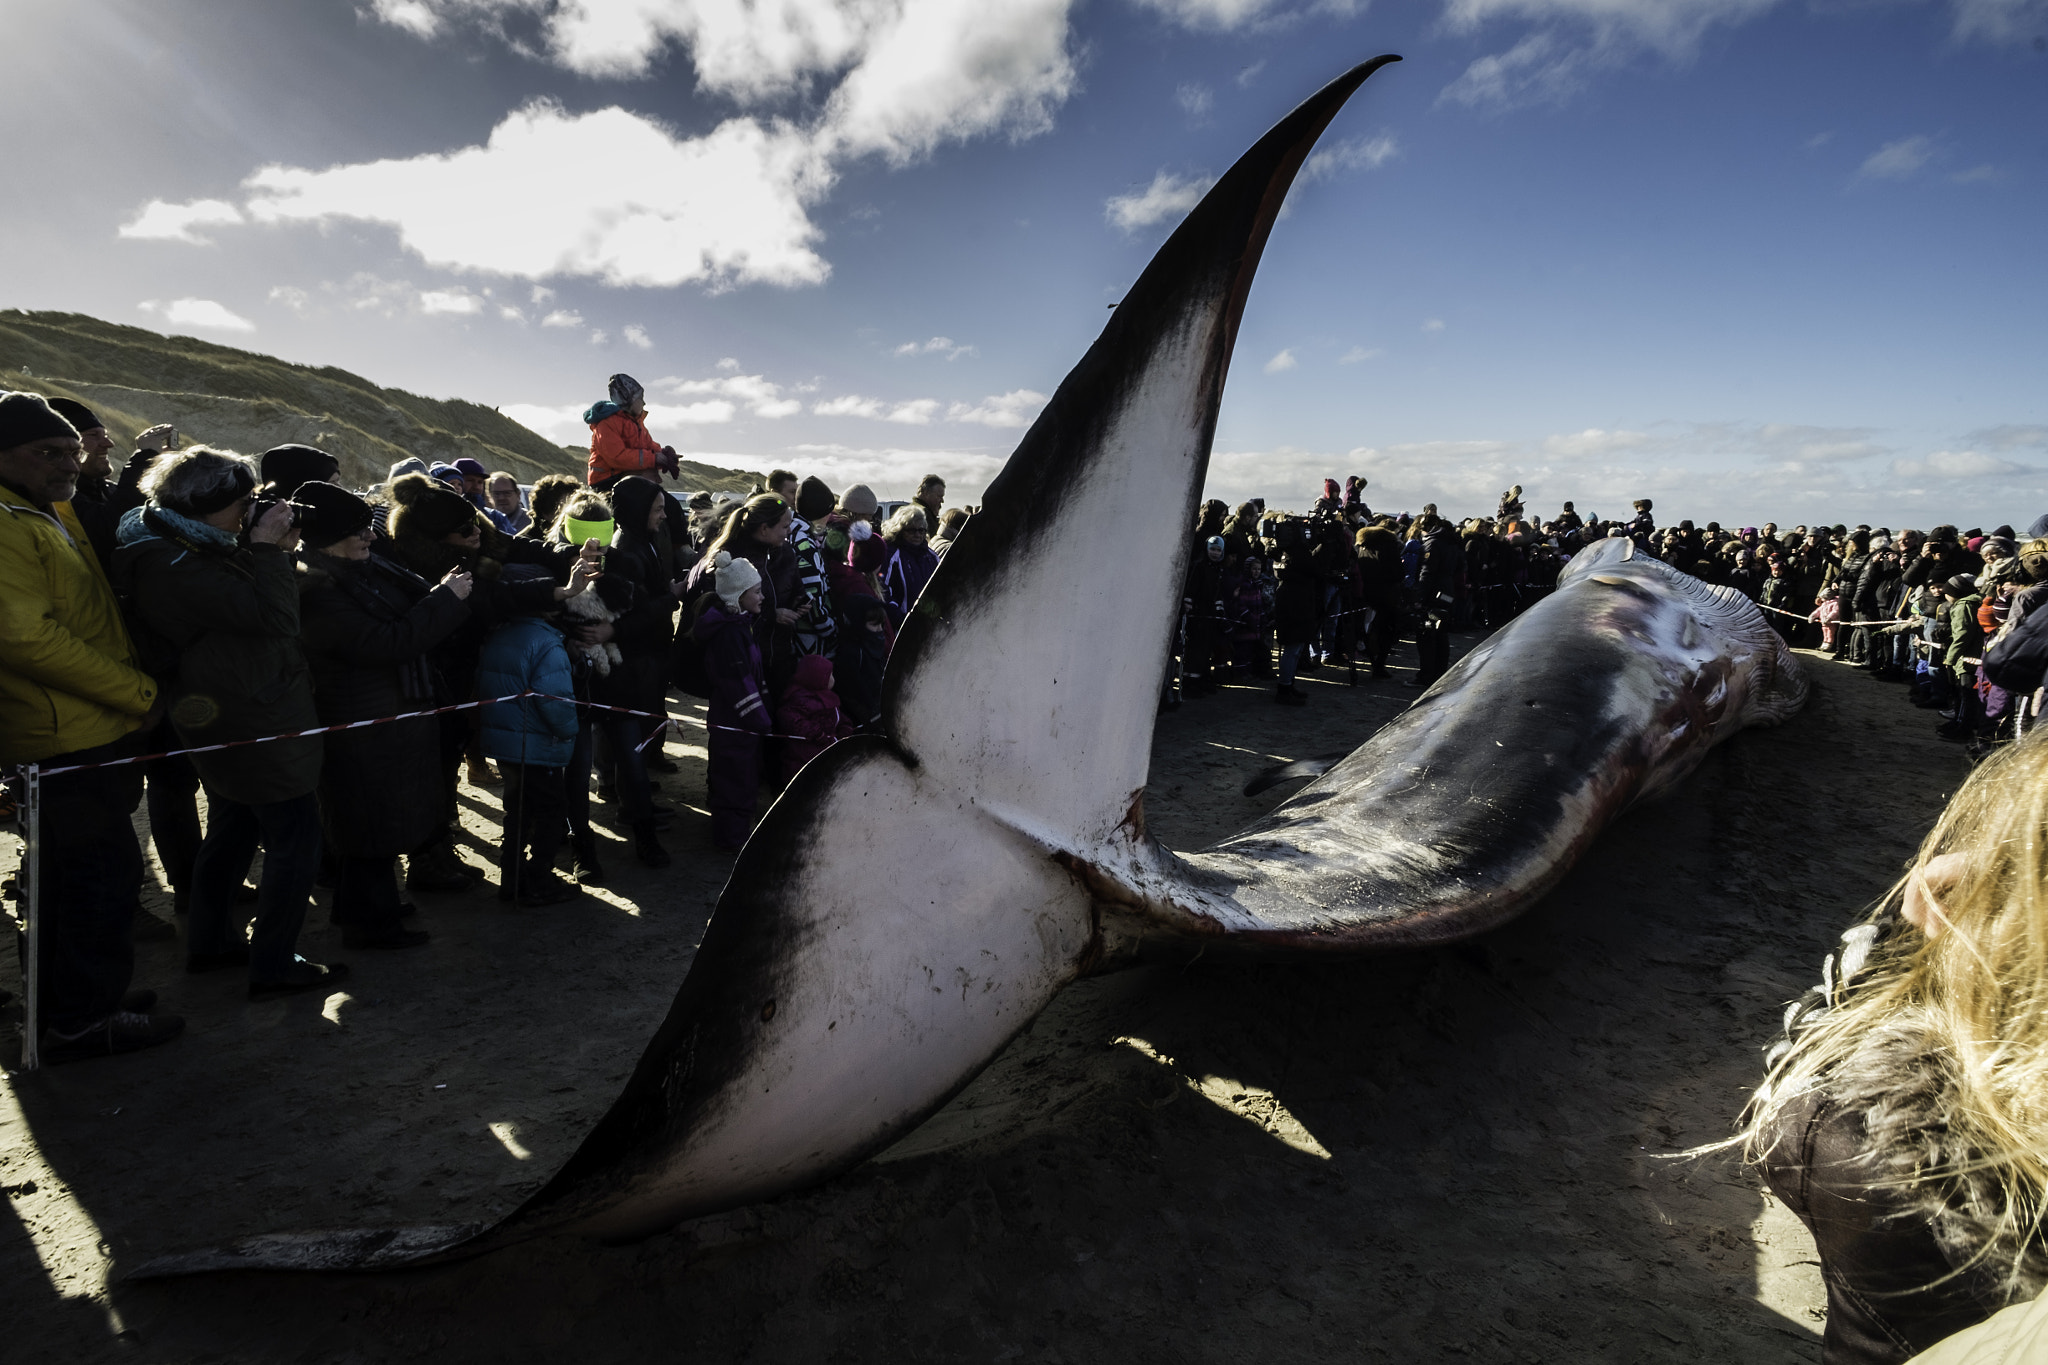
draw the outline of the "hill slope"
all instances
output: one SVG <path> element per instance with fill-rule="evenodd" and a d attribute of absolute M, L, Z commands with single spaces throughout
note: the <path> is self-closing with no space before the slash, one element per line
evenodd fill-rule
<path fill-rule="evenodd" d="M 583 452 L 555 444 L 490 407 L 458 399 L 432 399 L 377 385 L 339 368 L 303 366 L 189 337 L 170 337 L 77 314 L 0 310 L 0 386 L 84 401 L 100 416 L 123 451 L 145 427 L 170 422 L 187 438 L 253 454 L 278 444 L 297 442 L 318 446 L 340 458 L 344 480 L 358 489 L 383 481 L 391 465 L 414 454 L 435 464 L 466 456 L 528 482 L 549 473 L 584 473 Z M 742 492 L 752 488 L 761 475 L 686 462 L 682 466 L 684 488 Z"/>

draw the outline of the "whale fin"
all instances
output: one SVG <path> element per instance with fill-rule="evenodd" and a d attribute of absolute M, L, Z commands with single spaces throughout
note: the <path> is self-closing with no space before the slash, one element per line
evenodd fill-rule
<path fill-rule="evenodd" d="M 675 1001 L 617 1101 L 560 1172 L 504 1222 L 473 1236 L 440 1229 L 278 1235 L 150 1263 L 155 1275 L 227 1268 L 371 1269 L 478 1252 L 551 1231 L 626 1239 L 827 1177 L 877 1152 L 947 1102 L 1068 982 L 1100 962 L 1106 948 L 1090 859 L 1108 845 L 1130 854 L 1148 847 L 1140 798 L 1193 521 L 1239 320 L 1261 253 L 1290 185 L 1324 127 L 1388 55 L 1357 66 L 1308 99 L 1240 158 L 1168 239 L 1034 423 L 916 603 L 885 673 L 883 733 L 839 742 L 806 766 L 767 813 L 741 853 Z"/>
<path fill-rule="evenodd" d="M 1347 757 L 1353 751 L 1348 749 L 1274 765 L 1262 770 L 1247 781 L 1241 790 L 1243 796 L 1252 797 L 1285 783 L 1319 777 Z"/>

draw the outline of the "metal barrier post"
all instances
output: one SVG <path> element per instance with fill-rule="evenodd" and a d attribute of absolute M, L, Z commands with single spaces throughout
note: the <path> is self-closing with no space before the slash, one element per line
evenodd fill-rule
<path fill-rule="evenodd" d="M 41 883 L 40 770 L 35 764 L 24 769 L 24 792 L 21 816 L 26 848 L 22 894 L 24 949 L 23 973 L 24 989 L 24 1016 L 21 1057 L 23 1071 L 35 1071 L 39 1068 L 40 992 Z"/>

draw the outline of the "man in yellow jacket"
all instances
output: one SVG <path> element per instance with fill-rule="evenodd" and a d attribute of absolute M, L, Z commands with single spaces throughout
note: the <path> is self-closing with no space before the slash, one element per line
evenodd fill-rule
<path fill-rule="evenodd" d="M 140 670 L 107 577 L 69 503 L 80 475 L 82 446 L 77 431 L 36 394 L 0 393 L 0 769 L 33 763 L 46 770 L 101 763 L 137 752 L 136 737 L 159 713 L 158 684 Z M 182 1018 L 149 1016 L 155 992 L 129 990 L 133 969 L 131 924 L 137 908 L 144 863 L 130 820 L 143 788 L 139 764 L 62 773 L 42 782 L 40 868 L 42 1057 L 51 1064 L 131 1051 L 169 1041 L 183 1030 Z"/>

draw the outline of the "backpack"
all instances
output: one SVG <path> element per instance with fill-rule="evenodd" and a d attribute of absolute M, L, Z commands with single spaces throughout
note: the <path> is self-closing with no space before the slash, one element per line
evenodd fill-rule
<path fill-rule="evenodd" d="M 699 588 L 684 601 L 681 616 L 681 627 L 675 635 L 670 654 L 670 678 L 677 689 L 685 694 L 708 700 L 712 691 L 702 643 L 695 638 L 694 627 L 705 602 L 715 591 L 715 586 L 707 581 L 700 581 Z"/>

